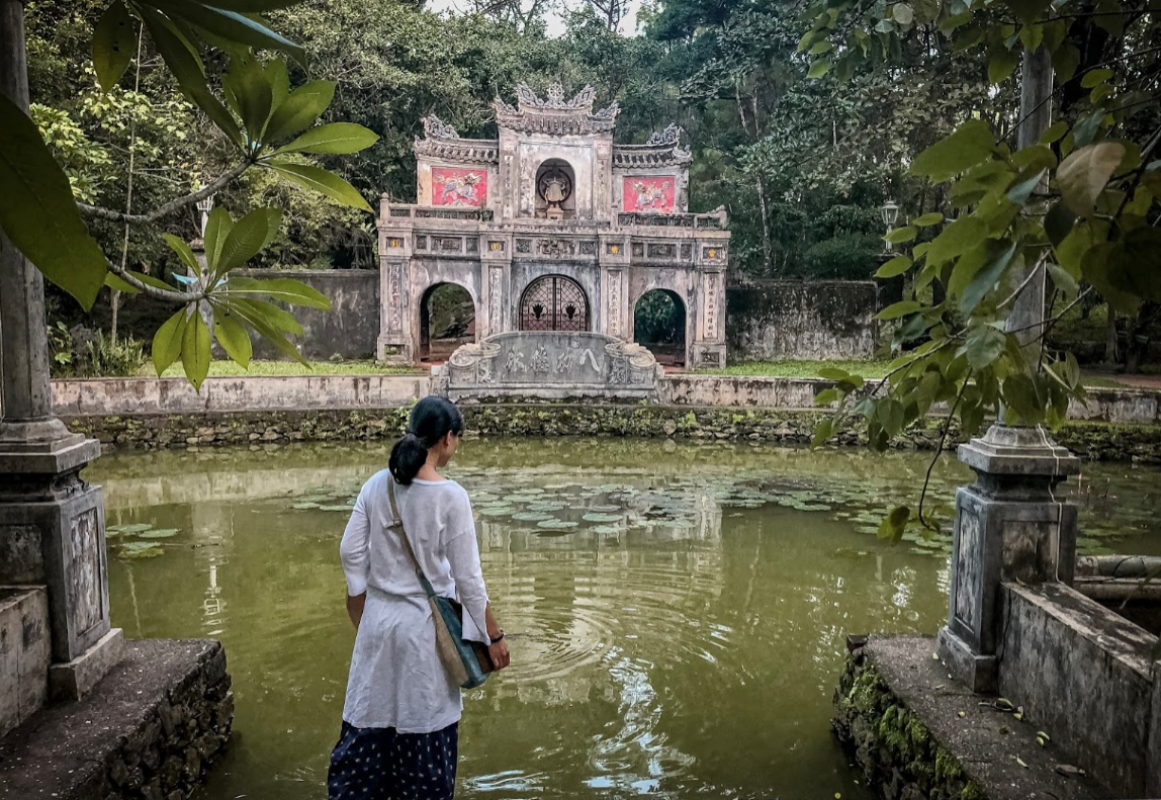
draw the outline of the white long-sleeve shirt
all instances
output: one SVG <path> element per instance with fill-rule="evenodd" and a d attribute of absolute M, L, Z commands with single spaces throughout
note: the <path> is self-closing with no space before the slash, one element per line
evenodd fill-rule
<path fill-rule="evenodd" d="M 411 560 L 396 532 L 387 528 L 393 522 L 388 492 L 390 473 L 386 469 L 370 477 L 360 492 L 342 540 L 340 552 L 349 595 L 368 594 L 355 644 L 343 718 L 356 727 L 395 728 L 401 733 L 427 733 L 442 729 L 459 720 L 462 710 L 459 688 L 450 682 L 437 653 L 430 607 Z M 466 491 L 454 481 L 415 481 L 409 486 L 396 485 L 397 506 L 417 559 L 437 594 L 458 599 L 464 606 L 464 637 L 487 643 L 485 616 L 488 599 L 482 573 L 471 507 Z"/>

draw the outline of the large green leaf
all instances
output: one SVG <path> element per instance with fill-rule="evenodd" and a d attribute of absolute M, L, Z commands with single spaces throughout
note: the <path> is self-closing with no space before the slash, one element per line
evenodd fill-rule
<path fill-rule="evenodd" d="M 185 375 L 198 393 L 208 373 L 212 358 L 211 351 L 212 344 L 209 329 L 196 307 L 185 327 L 182 340 L 181 355 Z"/>
<path fill-rule="evenodd" d="M 348 154 L 357 152 L 371 146 L 379 139 L 378 135 L 363 126 L 352 123 L 332 123 L 310 129 L 288 144 L 274 151 L 278 153 L 303 152 L 313 154 Z"/>
<path fill-rule="evenodd" d="M 994 139 L 988 124 L 980 120 L 968 120 L 962 124 L 950 135 L 925 150 L 916 157 L 912 165 L 912 172 L 930 177 L 934 181 L 943 181 L 963 172 L 988 158 L 994 148 Z"/>
<path fill-rule="evenodd" d="M 269 161 L 264 163 L 290 180 L 302 186 L 320 192 L 341 204 L 369 212 L 373 211 L 368 203 L 351 184 L 329 171 L 318 167 L 275 161 Z"/>
<path fill-rule="evenodd" d="M 251 143 L 261 141 L 272 109 L 273 97 L 273 90 L 265 70 L 256 62 L 252 53 L 236 53 L 223 80 L 223 86 L 234 100 L 235 109 L 241 118 Z"/>
<path fill-rule="evenodd" d="M 875 277 L 884 279 L 898 276 L 909 270 L 913 263 L 911 259 L 905 256 L 897 256 L 883 264 L 875 274 Z"/>
<path fill-rule="evenodd" d="M 248 278 L 233 278 L 229 282 L 225 290 L 229 296 L 270 300 L 325 310 L 329 310 L 331 306 L 330 300 L 324 295 L 303 282 L 287 278 L 258 279 Z"/>
<path fill-rule="evenodd" d="M 243 325 L 233 318 L 232 314 L 224 308 L 214 316 L 214 336 L 230 358 L 247 370 L 252 354 L 252 344 L 247 331 Z"/>
<path fill-rule="evenodd" d="M 269 62 L 264 69 L 267 81 L 271 87 L 272 93 L 272 109 L 280 107 L 289 95 L 289 77 L 286 62 L 280 57 Z"/>
<path fill-rule="evenodd" d="M 140 10 L 158 51 L 188 98 L 196 105 L 237 145 L 242 146 L 242 136 L 237 123 L 229 111 L 212 93 L 206 83 L 201 64 L 183 39 L 166 19 L 150 8 L 142 6 Z"/>
<path fill-rule="evenodd" d="M 982 324 L 977 324 L 968 332 L 964 351 L 970 366 L 975 369 L 983 369 L 991 365 L 1004 351 L 1007 343 L 1005 333 L 990 325 Z"/>
<path fill-rule="evenodd" d="M 164 238 L 169 245 L 179 256 L 184 265 L 191 271 L 193 275 L 200 276 L 201 268 L 190 246 L 182 239 L 171 234 L 165 233 Z"/>
<path fill-rule="evenodd" d="M 282 103 L 276 105 L 266 130 L 264 141 L 268 143 L 283 141 L 309 128 L 332 102 L 335 89 L 335 82 L 317 80 L 308 82 L 291 92 Z"/>
<path fill-rule="evenodd" d="M 1002 251 L 989 263 L 975 275 L 967 285 L 960 300 L 959 309 L 965 315 L 969 315 L 995 285 L 1003 274 L 1005 269 L 1010 265 L 1017 250 L 1017 244 L 1013 243 Z"/>
<path fill-rule="evenodd" d="M 305 52 L 301 46 L 278 34 L 257 20 L 237 12 L 214 7 L 194 0 L 148 0 L 146 1 L 171 17 L 180 18 L 199 28 L 229 41 L 248 46 L 285 52 L 302 65 L 306 64 Z"/>
<path fill-rule="evenodd" d="M 244 300 L 232 301 L 227 300 L 223 306 L 244 321 L 260 335 L 282 353 L 309 367 L 309 363 L 286 338 L 281 330 L 269 320 L 263 308 L 251 306 L 249 302 Z"/>
<path fill-rule="evenodd" d="M 245 314 L 246 320 L 257 319 L 262 320 L 278 331 L 295 335 L 302 335 L 303 330 L 300 324 L 290 312 L 265 300 L 256 299 L 252 296 L 235 294 L 228 291 L 221 294 L 220 298 L 228 303 L 230 308 L 235 310 L 240 314 Z"/>
<path fill-rule="evenodd" d="M 881 320 L 893 320 L 914 313 L 920 309 L 921 305 L 918 301 L 910 300 L 895 303 L 885 308 L 877 314 L 875 318 Z"/>
<path fill-rule="evenodd" d="M 213 5 L 219 8 L 241 13 L 261 13 L 281 9 L 300 4 L 303 0 L 214 0 Z"/>
<path fill-rule="evenodd" d="M 225 208 L 219 206 L 213 209 L 208 218 L 204 235 L 204 245 L 208 269 L 212 273 L 217 272 L 217 268 L 225 242 L 234 224 L 228 212 Z"/>
<path fill-rule="evenodd" d="M 132 17 L 120 0 L 115 0 L 103 13 L 94 31 L 92 50 L 94 65 L 102 91 L 108 92 L 118 82 L 134 57 L 136 38 Z"/>
<path fill-rule="evenodd" d="M 951 223 L 936 236 L 926 254 L 927 263 L 938 266 L 954 259 L 965 251 L 978 245 L 988 232 L 987 225 L 981 220 L 973 216 L 963 216 Z"/>
<path fill-rule="evenodd" d="M 24 112 L 4 95 L 0 93 L 0 226 L 15 246 L 51 281 L 73 296 L 88 311 L 105 281 L 107 266 L 105 256 L 81 219 L 67 178 L 53 158 L 36 126 Z"/>
<path fill-rule="evenodd" d="M 172 316 L 158 329 L 153 338 L 151 356 L 159 378 L 164 372 L 181 354 L 183 340 L 188 314 L 187 307 L 183 306 L 179 311 Z"/>
<path fill-rule="evenodd" d="M 215 265 L 213 276 L 217 278 L 244 264 L 256 255 L 266 241 L 271 218 L 267 208 L 257 208 L 236 222 L 223 243 L 219 257 Z"/>
<path fill-rule="evenodd" d="M 1109 254 L 1109 278 L 1112 284 L 1124 292 L 1152 301 L 1161 301 L 1161 229 L 1145 226 L 1129 231 Z"/>
<path fill-rule="evenodd" d="M 1125 146 L 1119 143 L 1106 141 L 1080 148 L 1069 155 L 1060 166 L 1057 175 L 1057 184 L 1065 202 L 1076 215 L 1088 217 L 1094 213 L 1097 199 L 1104 190 L 1125 154 Z"/>

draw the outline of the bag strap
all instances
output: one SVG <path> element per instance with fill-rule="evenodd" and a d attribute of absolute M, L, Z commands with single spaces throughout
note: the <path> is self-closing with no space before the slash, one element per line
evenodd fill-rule
<path fill-rule="evenodd" d="M 431 584 L 425 575 L 413 549 L 397 506 L 394 476 L 388 476 L 388 493 L 392 516 L 396 523 L 388 528 L 397 527 L 403 543 L 404 548 L 411 560 L 422 587 L 429 599 L 437 596 Z"/>

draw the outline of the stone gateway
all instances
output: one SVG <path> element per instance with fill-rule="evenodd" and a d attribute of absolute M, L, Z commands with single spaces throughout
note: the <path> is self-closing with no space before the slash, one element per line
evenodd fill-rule
<path fill-rule="evenodd" d="M 683 313 L 684 327 L 667 355 L 672 364 L 693 368 L 725 366 L 725 279 L 729 241 L 724 210 L 703 214 L 688 213 L 689 150 L 681 146 L 681 130 L 672 125 L 638 145 L 613 144 L 618 104 L 594 111 L 594 89 L 587 87 L 569 100 L 560 85 L 551 86 L 545 99 L 521 83 L 516 108 L 499 99 L 494 102 L 498 140 L 466 139 L 433 115 L 424 120 L 425 138 L 416 141 L 417 204 L 395 204 L 382 197 L 378 226 L 381 279 L 380 333 L 376 353 L 380 360 L 409 364 L 426 357 L 431 334 L 425 308 L 431 292 L 445 283 L 463 287 L 475 308 L 471 334 L 477 347 L 496 334 L 522 332 L 597 334 L 632 343 L 635 317 L 645 297 L 660 291 Z"/>

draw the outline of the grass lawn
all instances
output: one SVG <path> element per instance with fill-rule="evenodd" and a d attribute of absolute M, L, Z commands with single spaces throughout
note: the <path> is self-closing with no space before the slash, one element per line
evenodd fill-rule
<path fill-rule="evenodd" d="M 231 360 L 215 360 L 211 363 L 209 375 L 228 377 L 251 376 L 379 374 L 383 375 L 398 375 L 421 374 L 421 370 L 405 366 L 380 366 L 369 360 L 355 360 L 339 362 L 313 362 L 309 368 L 297 362 L 289 361 L 251 361 L 247 371 Z M 162 377 L 185 377 L 181 363 L 169 366 Z M 156 374 L 152 363 L 147 363 L 138 374 L 152 378 Z"/>

